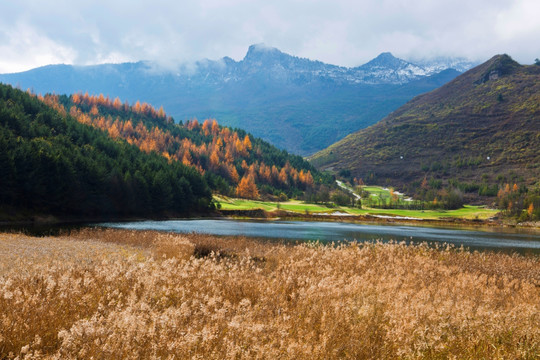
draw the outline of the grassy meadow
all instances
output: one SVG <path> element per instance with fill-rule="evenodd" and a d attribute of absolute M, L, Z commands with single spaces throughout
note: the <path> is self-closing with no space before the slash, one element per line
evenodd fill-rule
<path fill-rule="evenodd" d="M 325 246 L 314 244 L 281 245 L 261 242 L 241 237 L 216 237 L 204 235 L 176 235 L 145 231 L 87 229 L 61 236 L 37 238 L 19 234 L 0 234 L 0 358 L 50 359 L 71 358 L 122 359 L 338 359 L 448 359 L 538 359 L 540 355 L 540 261 L 538 257 L 458 250 L 453 248 L 374 243 Z"/>
<path fill-rule="evenodd" d="M 229 198 L 221 197 L 215 197 L 219 202 L 223 210 L 243 210 L 262 209 L 266 211 L 274 211 L 279 209 L 303 214 L 307 213 L 312 214 L 331 214 L 336 212 L 354 215 L 396 216 L 435 220 L 444 218 L 473 219 L 479 219 L 483 220 L 495 216 L 500 210 L 491 209 L 481 206 L 466 205 L 462 208 L 455 210 L 415 210 L 399 209 L 357 208 L 342 206 L 329 207 L 322 204 L 312 204 L 297 200 L 289 200 L 285 202 L 258 201 L 254 200 L 234 198 Z"/>

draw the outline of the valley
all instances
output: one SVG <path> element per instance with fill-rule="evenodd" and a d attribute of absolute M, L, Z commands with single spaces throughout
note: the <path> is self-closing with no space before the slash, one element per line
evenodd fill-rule
<path fill-rule="evenodd" d="M 540 69 L 537 65 L 521 66 L 506 55 L 500 55 L 464 73 L 440 88 L 415 98 L 375 125 L 356 133 L 305 160 L 282 150 L 240 129 L 222 126 L 215 119 L 176 121 L 161 108 L 157 109 L 148 103 L 138 101 L 133 105 L 116 98 L 78 93 L 68 96 L 23 94 L 5 95 L 4 104 L 27 101 L 25 97 L 36 98 L 60 117 L 99 129 L 115 141 L 123 141 L 145 153 L 158 155 L 172 164 L 181 164 L 198 172 L 215 197 L 196 212 L 204 213 L 223 205 L 223 211 L 257 209 L 326 214 L 328 206 L 338 209 L 329 213 L 360 216 L 424 219 L 473 217 L 488 218 L 494 214 L 462 210 L 465 204 L 485 205 L 502 210 L 501 216 L 510 215 L 522 222 L 536 219 L 540 210 L 540 196 L 536 196 L 539 158 L 537 139 L 537 81 Z M 263 67 L 269 60 L 286 63 L 291 74 L 309 70 L 310 77 L 323 72 L 331 79 L 348 73 L 341 81 L 366 84 L 375 82 L 365 74 L 378 74 L 380 83 L 407 83 L 431 73 L 386 53 L 358 69 L 346 69 L 292 57 L 276 49 L 253 45 L 243 61 Z M 168 217 L 180 214 L 166 209 L 174 205 L 172 185 L 156 178 L 149 180 L 133 179 L 137 171 L 124 169 L 104 175 L 119 188 L 125 188 L 127 194 L 141 183 L 151 184 L 152 188 L 141 192 L 140 204 L 131 201 L 109 207 L 108 214 L 115 217 L 137 215 L 136 207 L 158 197 L 162 203 L 148 212 L 155 216 Z M 45 205 L 15 204 L 12 187 L 21 181 L 10 174 L 4 197 L 12 203 L 0 214 L 4 219 L 21 220 L 34 212 L 45 219 L 48 215 Z M 46 124 L 39 115 L 30 127 L 29 136 L 38 137 L 45 133 L 33 130 Z M 2 161 L 10 168 L 20 162 L 7 151 Z M 391 77 L 390 68 L 400 68 L 399 74 L 410 74 L 408 78 Z M 11 120 L 6 120 L 7 131 L 21 131 Z M 384 191 L 364 184 L 384 184 Z M 81 213 L 96 214 L 96 210 L 77 210 Z M 4 89 L 5 94 L 17 94 L 17 90 Z M 215 200 L 239 197 L 249 200 Z M 413 195 L 405 199 L 398 190 Z M 35 183 L 35 192 L 43 185 Z M 27 176 L 21 171 L 19 178 Z"/>
<path fill-rule="evenodd" d="M 98 359 L 345 360 L 540 359 L 540 41 L 540 2 L 529 0 L 499 1 L 258 0 L 242 1 L 97 1 L 0 1 L 0 360 Z"/>
<path fill-rule="evenodd" d="M 264 210 L 268 218 L 277 217 L 291 217 L 323 220 L 327 216 L 329 221 L 339 219 L 347 221 L 352 221 L 356 220 L 354 216 L 373 221 L 382 221 L 389 220 L 395 222 L 413 220 L 437 220 L 440 224 L 446 220 L 453 221 L 458 219 L 461 220 L 487 220 L 496 216 L 499 212 L 499 210 L 487 208 L 483 206 L 476 206 L 468 205 L 456 210 L 425 210 L 387 209 L 365 207 L 361 208 L 345 206 L 339 206 L 332 204 L 327 205 L 321 204 L 312 204 L 297 200 L 291 200 L 283 202 L 257 201 L 234 198 L 225 198 L 218 196 L 214 199 L 219 203 L 224 215 L 228 214 L 227 210 L 245 210 L 249 211 L 258 210 Z M 498 223 L 492 223 L 491 226 L 501 225 Z M 243 212 L 237 212 L 240 217 Z"/>
<path fill-rule="evenodd" d="M 364 65 L 350 68 L 328 64 L 287 54 L 275 48 L 261 44 L 250 46 L 244 58 L 238 62 L 226 57 L 216 60 L 205 59 L 189 64 L 179 64 L 172 68 L 164 68 L 155 62 L 144 62 L 87 66 L 52 65 L 17 74 L 0 74 L 0 81 L 36 93 L 74 94 L 78 93 L 101 94 L 133 103 L 140 100 L 148 103 L 157 109 L 163 106 L 176 121 L 213 118 L 225 126 L 242 129 L 282 149 L 304 156 L 323 149 L 353 132 L 373 124 L 418 94 L 437 88 L 471 67 L 473 63 L 464 59 L 442 59 L 417 65 L 384 53 Z"/>

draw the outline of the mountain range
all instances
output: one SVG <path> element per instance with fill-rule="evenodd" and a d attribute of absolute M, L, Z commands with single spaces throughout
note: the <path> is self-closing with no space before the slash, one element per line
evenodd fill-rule
<path fill-rule="evenodd" d="M 439 58 L 432 61 L 408 62 L 385 52 L 362 66 L 349 68 L 293 56 L 263 45 L 251 45 L 243 59 L 238 62 L 226 56 L 219 60 L 203 60 L 166 69 L 154 62 L 143 61 L 135 63 L 111 64 L 87 66 L 51 65 L 20 73 L 0 75 L 0 81 L 25 89 L 29 88 L 36 93 L 70 94 L 78 92 L 100 94 L 132 102 L 143 99 L 157 108 L 161 106 L 179 122 L 199 118 L 217 118 L 222 125 L 244 129 L 288 151 L 303 155 L 311 154 L 328 146 L 353 132 L 373 124 L 417 95 L 434 89 L 449 81 L 474 64 L 464 59 Z"/>
<path fill-rule="evenodd" d="M 367 182 L 383 183 L 404 189 L 414 183 L 418 189 L 423 179 L 430 180 L 439 187 L 449 185 L 487 195 L 496 195 L 498 188 L 505 183 L 516 183 L 518 187 L 539 185 L 540 173 L 540 65 L 520 65 L 507 55 L 497 55 L 488 61 L 466 72 L 440 88 L 416 97 L 376 124 L 352 134 L 312 157 L 312 162 L 321 169 L 342 170 L 349 171 L 353 177 L 361 178 Z M 481 191 L 482 185 L 491 187 L 491 191 Z"/>

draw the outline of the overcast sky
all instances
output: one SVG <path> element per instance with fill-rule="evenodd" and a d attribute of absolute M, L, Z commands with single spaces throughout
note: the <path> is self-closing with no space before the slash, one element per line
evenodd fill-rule
<path fill-rule="evenodd" d="M 145 60 L 157 60 L 170 67 L 181 62 L 206 58 L 213 59 L 229 56 L 236 60 L 242 60 L 250 44 L 264 43 L 296 56 L 305 57 L 343 66 L 356 66 L 367 62 L 385 50 L 405 59 L 439 56 L 461 56 L 483 61 L 498 53 L 507 53 L 521 63 L 530 64 L 540 56 L 540 0 L 340 0 L 326 1 L 304 0 L 217 0 L 181 1 L 95 0 L 89 1 L 65 0 L 0 0 L 0 73 L 21 71 L 43 65 L 61 63 L 80 65 Z"/>

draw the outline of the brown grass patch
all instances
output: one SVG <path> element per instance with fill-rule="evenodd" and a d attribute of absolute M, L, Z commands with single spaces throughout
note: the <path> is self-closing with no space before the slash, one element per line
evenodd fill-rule
<path fill-rule="evenodd" d="M 540 262 L 538 257 L 469 252 L 398 244 L 357 244 L 336 246 L 270 244 L 240 237 L 228 238 L 200 235 L 179 235 L 104 229 L 86 230 L 53 238 L 32 238 L 22 235 L 0 234 L 0 358 L 26 357 L 31 358 L 268 358 L 313 359 L 352 358 L 356 359 L 405 358 L 509 358 L 536 359 L 540 354 Z"/>

